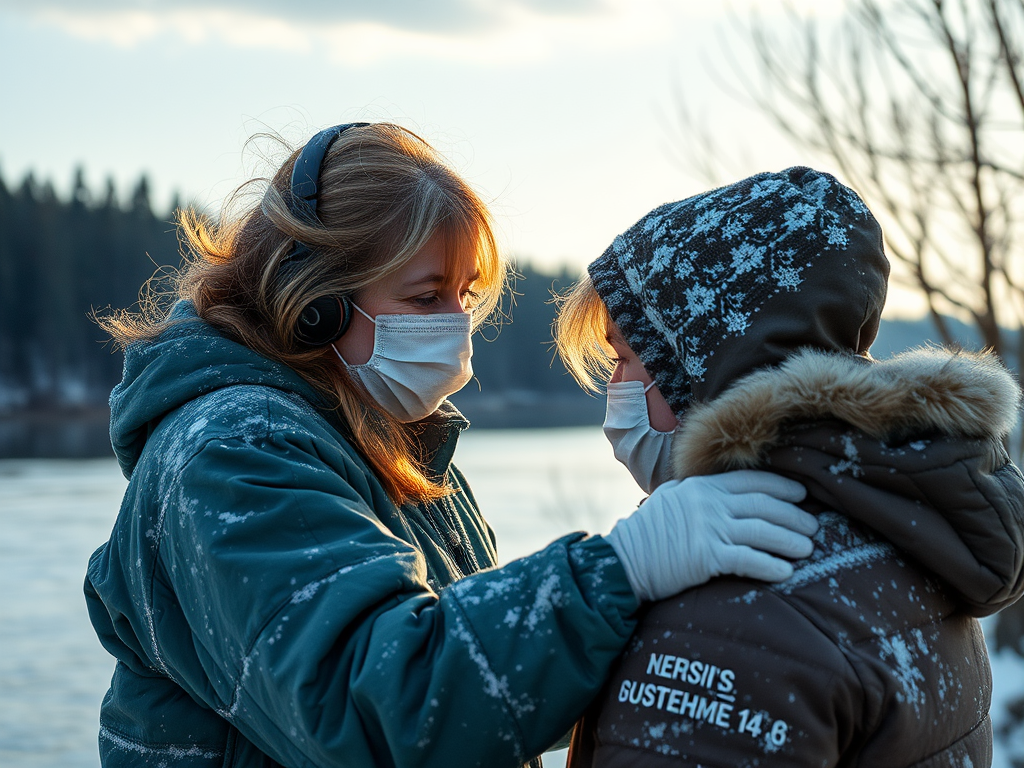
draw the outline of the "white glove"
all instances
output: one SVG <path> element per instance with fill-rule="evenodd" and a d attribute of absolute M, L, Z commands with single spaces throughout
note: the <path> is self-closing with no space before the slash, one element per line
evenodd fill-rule
<path fill-rule="evenodd" d="M 631 516 L 618 521 L 606 538 L 620 558 L 634 592 L 642 602 L 662 599 L 704 582 L 717 575 L 731 574 L 770 581 L 783 581 L 794 573 L 791 563 L 767 553 L 793 558 L 809 557 L 814 547 L 809 537 L 818 531 L 817 519 L 790 503 L 802 500 L 807 492 L 799 483 L 765 471 L 741 470 L 717 475 L 695 477 L 661 484 Z"/>

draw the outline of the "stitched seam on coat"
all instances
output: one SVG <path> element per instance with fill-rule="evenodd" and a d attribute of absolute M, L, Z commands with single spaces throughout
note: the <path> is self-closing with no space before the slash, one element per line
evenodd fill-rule
<path fill-rule="evenodd" d="M 827 630 L 827 625 L 824 626 L 817 621 L 799 605 L 787 595 L 777 593 L 773 593 L 783 602 L 788 605 L 826 637 L 841 654 L 850 672 L 858 682 L 857 690 L 866 692 L 868 689 L 864 679 L 861 675 L 856 664 L 850 658 L 848 648 L 833 634 Z M 873 732 L 881 721 L 882 715 L 880 710 L 875 713 L 869 732 Z M 870 697 L 864 694 L 862 704 L 862 711 L 869 706 Z"/>
<path fill-rule="evenodd" d="M 156 538 L 149 578 L 147 601 L 147 622 L 150 632 L 155 660 L 159 666 L 159 670 L 168 678 L 183 688 L 182 684 L 174 677 L 162 657 L 159 646 L 153 614 L 155 604 L 154 598 L 157 575 L 157 569 L 162 566 L 166 573 L 166 564 L 162 562 L 162 555 L 164 539 L 165 509 L 165 500 L 157 499 L 157 502 L 161 507 L 154 525 L 154 534 Z M 207 446 L 219 438 L 211 436 L 201 442 L 177 470 L 176 476 L 172 481 L 168 493 L 177 486 L 182 475 L 199 454 L 203 452 Z M 168 582 L 169 591 L 177 597 L 176 593 Z"/>
<path fill-rule="evenodd" d="M 254 649 L 267 628 L 286 607 L 293 602 L 295 595 L 294 590 L 270 613 L 254 634 L 234 671 L 236 681 L 231 698 L 224 709 L 217 709 L 219 714 L 228 721 L 237 704 L 246 665 L 252 657 Z M 349 567 L 355 568 L 379 557 L 371 555 L 356 562 L 339 565 L 333 556 L 329 557 L 328 567 L 320 578 L 314 579 L 308 583 L 321 583 L 343 568 Z M 251 439 L 241 435 L 231 434 L 208 438 L 199 450 L 183 466 L 182 470 L 214 441 L 222 445 L 242 443 L 249 444 Z M 263 440 L 268 441 L 282 431 L 271 429 L 272 419 L 271 406 L 272 392 L 264 393 L 265 419 L 266 428 L 261 435 Z M 301 504 L 299 504 L 293 489 L 285 489 L 292 498 L 293 503 L 302 519 L 306 532 L 317 545 L 322 544 L 307 521 Z M 289 469 L 294 484 L 295 479 L 294 468 Z"/>
<path fill-rule="evenodd" d="M 798 613 L 832 646 L 841 649 L 836 639 L 827 633 L 805 613 L 787 600 L 780 594 L 767 591 L 761 594 L 775 597 Z M 698 636 L 709 636 L 729 641 L 729 642 L 759 650 L 764 650 L 764 644 L 740 639 L 725 632 L 713 630 L 701 629 L 697 631 Z M 772 648 L 770 653 L 805 666 L 812 667 L 825 672 L 834 673 L 834 669 L 828 666 L 809 661 L 805 656 L 796 657 Z M 843 653 L 843 657 L 849 666 L 849 661 Z"/>
<path fill-rule="evenodd" d="M 235 709 L 243 678 L 246 673 L 248 663 L 252 655 L 252 650 L 261 635 L 269 624 L 273 616 L 281 610 L 280 606 L 267 620 L 256 633 L 252 642 L 246 650 L 235 669 L 235 678 L 236 682 L 233 687 L 231 699 L 226 709 L 217 713 L 229 721 L 229 715 L 233 715 Z M 271 418 L 270 414 L 269 397 L 264 397 L 266 427 L 261 438 L 265 441 L 269 439 Z M 233 435 L 229 437 L 222 437 L 219 441 L 221 445 L 231 442 L 236 443 L 240 441 L 246 442 L 242 436 Z M 210 442 L 204 443 L 204 449 Z"/>
<path fill-rule="evenodd" d="M 958 458 L 947 465 L 933 467 L 913 473 L 907 471 L 906 476 L 912 482 L 914 486 L 932 505 L 941 515 L 941 508 L 933 503 L 931 495 L 921 485 L 918 481 L 918 475 L 951 468 L 955 466 L 960 466 L 971 481 L 972 485 L 990 507 L 997 508 L 989 497 L 976 481 L 966 460 L 962 458 Z M 988 566 L 978 561 L 979 565 L 999 582 L 1000 586 L 997 586 L 996 591 L 1002 588 L 1003 579 Z M 974 552 L 964 541 L 958 529 L 954 528 L 957 538 L 970 551 Z M 1005 534 L 1009 534 L 1006 524 L 999 514 L 999 521 Z M 1006 487 L 1000 480 L 1000 486 Z"/>
<path fill-rule="evenodd" d="M 971 480 L 972 485 L 990 507 L 997 508 L 990 498 L 974 479 L 967 459 L 959 457 L 945 463 L 933 465 L 918 471 L 904 470 L 903 474 L 913 485 L 920 495 L 937 513 L 942 514 L 942 507 L 934 502 L 931 493 L 917 481 L 920 475 L 946 471 L 958 466 L 963 468 L 967 477 Z M 891 465 L 880 463 L 859 462 L 861 466 L 873 469 L 889 469 Z M 1002 583 L 1002 578 L 986 565 L 979 563 L 985 571 Z M 1009 533 L 1006 523 L 1000 515 L 999 520 L 1004 533 Z M 993 471 L 992 475 L 994 479 L 998 473 L 1004 470 L 1007 464 L 1013 464 L 1009 461 L 997 470 Z M 999 486 L 1005 489 L 1007 485 L 999 478 Z M 825 451 L 826 455 L 833 456 L 839 456 L 839 454 Z M 845 509 L 836 509 L 841 513 L 850 515 Z M 964 542 L 958 531 L 956 531 L 958 540 Z M 940 579 L 944 579 L 941 575 L 935 574 Z M 964 543 L 965 548 L 972 549 Z"/>
<path fill-rule="evenodd" d="M 247 662 L 252 658 L 253 650 L 268 627 L 286 606 L 293 602 L 294 592 L 289 595 L 270 613 L 265 621 L 256 631 L 234 670 L 235 683 L 230 701 L 226 702 L 227 706 L 223 708 L 215 708 L 219 715 L 230 721 L 230 717 L 237 705 Z M 195 459 L 213 443 L 224 445 L 243 443 L 248 445 L 252 438 L 236 434 L 210 436 L 205 439 L 188 460 L 182 464 L 179 477 Z M 266 429 L 261 432 L 261 439 L 268 440 L 279 431 L 271 429 L 271 415 L 270 407 L 271 393 L 264 393 L 264 400 Z M 330 568 L 324 576 L 311 582 L 322 582 L 338 571 L 340 567 L 331 559 Z M 354 568 L 364 564 L 367 560 L 376 559 L 376 555 L 347 565 Z M 306 530 L 314 541 L 319 544 L 319 540 L 313 535 L 304 515 L 302 515 Z M 159 535 L 159 545 L 163 543 L 162 531 Z M 294 481 L 294 469 L 292 476 Z"/>
<path fill-rule="evenodd" d="M 256 647 L 266 632 L 283 610 L 295 602 L 296 592 L 294 591 L 280 602 L 254 634 L 240 659 L 235 672 L 235 684 L 233 688 L 231 698 L 226 707 L 214 709 L 218 715 L 231 722 L 243 691 L 247 667 L 254 657 Z M 367 556 L 354 562 L 348 562 L 341 564 L 332 556 L 321 576 L 308 582 L 307 586 L 314 584 L 320 585 L 342 571 L 347 572 L 387 556 L 377 554 Z M 280 727 L 276 727 L 277 732 L 302 755 L 304 765 L 314 765 L 305 749 L 287 737 L 285 733 Z M 267 428 L 263 437 L 268 441 L 283 431 L 271 429 L 270 396 L 266 396 L 267 415 Z M 295 507 L 304 524 L 306 531 L 317 544 L 321 543 L 306 519 L 302 505 L 295 501 Z M 261 713 L 268 722 L 273 722 L 273 718 L 260 706 L 258 702 L 250 697 L 248 705 Z M 243 436 L 232 435 L 215 438 L 222 444 L 233 442 L 247 442 Z M 323 462 L 318 456 L 311 455 L 310 458 Z M 294 469 L 290 469 L 294 480 Z M 295 498 L 295 493 L 291 490 L 291 496 Z"/>
<path fill-rule="evenodd" d="M 227 708 L 218 708 L 212 702 L 208 702 L 219 716 L 230 722 L 230 716 L 238 701 L 242 687 L 244 669 L 247 661 L 252 657 L 254 648 L 268 627 L 285 607 L 291 603 L 294 593 L 285 598 L 260 627 L 247 647 L 235 670 L 236 682 L 233 688 L 231 699 Z M 206 437 L 197 445 L 192 453 L 181 465 L 178 471 L 178 479 L 198 456 L 214 443 L 225 445 L 230 443 L 247 442 L 245 436 L 238 434 L 219 434 Z M 153 592 L 155 584 L 155 572 L 159 562 L 164 539 L 163 532 L 163 516 L 160 516 L 160 523 L 156 533 L 158 538 L 150 582 L 149 600 L 152 606 Z M 259 385 L 253 385 L 272 390 L 263 394 L 267 414 L 266 429 L 263 434 L 263 439 L 267 440 L 278 431 L 271 431 L 270 405 L 273 389 Z M 363 565 L 368 561 L 378 559 L 380 556 L 369 556 L 355 563 L 347 564 L 354 568 Z M 251 706 L 260 711 L 269 722 L 273 720 L 259 707 L 254 700 L 250 699 Z M 184 688 L 171 674 L 168 669 L 159 670 L 175 683 Z M 338 570 L 337 564 L 332 563 L 332 570 L 319 580 L 321 582 Z M 314 764 L 303 754 L 303 764 L 310 766 Z M 284 732 L 278 728 L 278 732 L 284 737 Z M 299 748 L 289 739 L 292 746 Z M 156 644 L 155 633 L 152 640 Z"/>
<path fill-rule="evenodd" d="M 965 734 L 956 740 L 944 747 L 937 750 L 933 753 L 911 765 L 909 768 L 914 768 L 923 764 L 947 752 L 957 745 L 970 737 L 991 718 L 987 711 L 983 718 L 979 721 Z"/>
<path fill-rule="evenodd" d="M 166 564 L 162 562 L 162 552 L 164 540 L 164 530 L 165 512 L 162 501 L 157 500 L 161 507 L 154 525 L 155 542 L 152 568 L 149 575 L 149 585 L 148 602 L 150 618 L 154 604 L 154 593 L 158 566 L 163 565 L 166 572 Z M 225 443 L 231 441 L 245 440 L 241 435 L 230 434 L 228 435 L 211 435 L 198 442 L 191 454 L 177 469 L 176 476 L 172 481 L 171 488 L 177 487 L 181 477 L 196 458 L 210 445 L 215 442 Z M 151 623 L 150 627 L 155 659 L 159 665 L 159 671 L 181 687 L 181 683 L 174 677 L 161 656 L 156 635 L 155 623 Z M 210 396 L 223 394 L 225 390 L 234 387 L 226 387 L 203 394 L 188 405 L 196 403 Z M 269 394 L 264 392 L 264 402 L 267 409 L 267 429 L 264 439 L 269 438 Z M 261 386 L 240 384 L 235 386 Z M 177 596 L 174 590 L 170 588 L 171 592 Z"/>
<path fill-rule="evenodd" d="M 1008 458 L 1005 463 L 992 471 L 991 475 L 998 483 L 1001 489 L 1005 492 L 1007 497 L 1013 495 L 1007 481 L 1004 480 L 1004 471 L 1010 468 L 1011 473 L 1015 473 L 1019 476 L 1020 472 L 1012 463 Z M 1013 540 L 1003 516 L 999 514 L 999 521 L 1002 526 L 1003 532 L 1007 534 L 1007 538 Z M 979 487 L 978 489 L 984 499 L 994 508 L 996 508 L 987 494 Z M 971 474 L 968 467 L 968 475 L 971 476 Z M 1018 561 L 1020 558 L 1020 554 L 1018 554 Z M 1000 586 L 997 591 L 1002 588 Z"/>

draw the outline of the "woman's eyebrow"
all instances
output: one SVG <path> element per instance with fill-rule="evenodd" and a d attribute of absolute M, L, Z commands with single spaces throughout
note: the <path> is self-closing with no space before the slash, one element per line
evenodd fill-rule
<path fill-rule="evenodd" d="M 431 284 L 443 284 L 449 282 L 449 277 L 440 273 L 436 273 L 421 277 L 406 283 L 406 287 L 412 287 Z M 477 271 L 467 278 L 466 282 L 472 283 L 480 278 L 480 272 Z"/>
<path fill-rule="evenodd" d="M 442 274 L 430 274 L 406 283 L 406 286 L 411 287 L 428 284 L 443 283 L 446 281 L 446 277 Z"/>

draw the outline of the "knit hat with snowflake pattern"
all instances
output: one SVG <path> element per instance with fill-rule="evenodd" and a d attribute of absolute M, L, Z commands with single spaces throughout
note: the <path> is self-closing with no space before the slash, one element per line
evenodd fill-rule
<path fill-rule="evenodd" d="M 637 354 L 677 416 L 682 417 L 689 403 L 710 401 L 741 376 L 763 366 L 777 364 L 800 347 L 864 354 L 875 338 L 886 293 L 889 266 L 883 250 L 880 226 L 857 194 L 830 175 L 800 166 L 777 173 L 762 173 L 736 183 L 655 209 L 623 234 L 588 268 L 593 284 L 632 350 Z"/>

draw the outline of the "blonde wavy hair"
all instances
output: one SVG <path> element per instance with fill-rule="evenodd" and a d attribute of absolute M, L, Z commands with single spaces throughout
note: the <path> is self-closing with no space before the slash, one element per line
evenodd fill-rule
<path fill-rule="evenodd" d="M 395 503 L 436 499 L 451 492 L 444 482 L 428 479 L 413 430 L 385 412 L 342 367 L 330 347 L 309 348 L 295 342 L 294 331 L 303 308 L 321 296 L 355 293 L 402 268 L 431 238 L 439 238 L 446 255 L 446 274 L 456 277 L 475 271 L 474 327 L 484 323 L 496 308 L 507 281 L 508 266 L 497 248 L 491 217 L 482 200 L 424 139 L 398 125 L 379 123 L 347 129 L 332 145 L 321 167 L 317 225 L 304 222 L 289 211 L 290 179 L 297 149 L 270 179 L 256 179 L 238 187 L 216 223 L 190 208 L 179 212 L 178 221 L 187 263 L 161 295 L 192 301 L 198 316 L 230 338 L 295 370 L 337 409 L 350 430 L 353 441 Z M 169 324 L 167 302 L 154 301 L 150 290 L 138 312 L 120 311 L 96 319 L 120 347 L 157 337 Z M 278 271 L 297 239 L 311 247 L 313 255 Z M 232 214 L 236 202 L 252 197 L 253 184 L 264 192 Z"/>
<path fill-rule="evenodd" d="M 603 301 L 597 292 L 589 276 L 585 274 L 576 284 L 555 299 L 558 309 L 558 314 L 553 326 L 553 333 L 558 353 L 567 370 L 584 389 L 597 393 L 607 382 L 615 367 L 615 352 L 608 340 L 612 319 Z"/>

